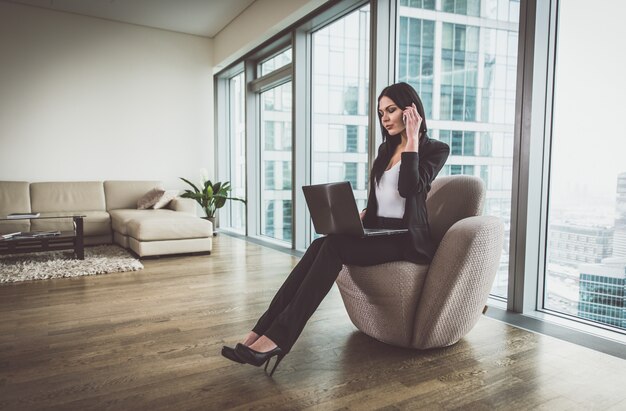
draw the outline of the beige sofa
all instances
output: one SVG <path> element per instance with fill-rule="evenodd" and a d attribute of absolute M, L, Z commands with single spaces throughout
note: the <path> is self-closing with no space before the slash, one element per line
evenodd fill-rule
<path fill-rule="evenodd" d="M 39 212 L 41 216 L 57 216 L 77 214 L 84 215 L 84 240 L 86 245 L 114 243 L 130 249 L 140 256 L 147 256 L 199 252 L 210 252 L 212 248 L 212 223 L 196 216 L 196 204 L 193 200 L 176 198 L 169 203 L 167 208 L 155 210 L 137 210 L 137 201 L 151 189 L 163 186 L 157 181 L 56 182 L 43 182 L 33 183 L 13 181 L 0 181 L 0 216 L 21 212 Z M 30 220 L 0 221 L 0 233 L 20 231 L 59 230 L 72 230 L 72 220 L 42 219 Z"/>

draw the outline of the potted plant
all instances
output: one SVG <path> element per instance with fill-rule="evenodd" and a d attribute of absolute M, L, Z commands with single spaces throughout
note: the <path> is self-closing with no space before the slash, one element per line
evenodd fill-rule
<path fill-rule="evenodd" d="M 212 183 L 209 179 L 203 179 L 202 189 L 200 189 L 194 184 L 185 178 L 179 177 L 181 179 L 193 188 L 193 190 L 185 190 L 181 197 L 193 199 L 201 206 L 205 213 L 207 218 L 213 225 L 215 233 L 215 219 L 217 210 L 225 205 L 226 200 L 231 200 L 240 201 L 246 203 L 244 199 L 229 196 L 228 194 L 232 189 L 229 181 Z"/>

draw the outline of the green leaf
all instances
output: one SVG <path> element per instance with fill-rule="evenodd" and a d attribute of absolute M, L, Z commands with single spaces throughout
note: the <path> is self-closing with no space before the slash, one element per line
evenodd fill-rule
<path fill-rule="evenodd" d="M 192 183 L 188 180 L 184 178 L 180 177 L 179 178 L 191 186 L 196 191 L 194 192 L 199 192 L 200 190 Z"/>
<path fill-rule="evenodd" d="M 220 193 L 220 188 L 222 184 L 221 182 L 217 182 L 213 187 L 214 192 L 216 193 Z"/>
<path fill-rule="evenodd" d="M 245 204 L 246 204 L 246 200 L 244 199 L 233 197 L 225 197 L 229 200 L 239 201 L 244 203 Z"/>

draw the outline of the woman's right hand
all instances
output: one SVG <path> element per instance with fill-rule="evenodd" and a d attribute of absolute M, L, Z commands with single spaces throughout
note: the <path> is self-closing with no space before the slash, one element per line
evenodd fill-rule
<path fill-rule="evenodd" d="M 407 142 L 406 151 L 413 151 L 417 152 L 419 147 L 420 131 L 421 125 L 423 120 L 419 114 L 414 102 L 412 105 L 407 107 L 403 111 L 403 120 L 405 124 L 406 128 Z"/>
<path fill-rule="evenodd" d="M 362 222 L 366 214 L 366 210 L 362 210 L 364 211 L 360 212 L 360 218 Z"/>

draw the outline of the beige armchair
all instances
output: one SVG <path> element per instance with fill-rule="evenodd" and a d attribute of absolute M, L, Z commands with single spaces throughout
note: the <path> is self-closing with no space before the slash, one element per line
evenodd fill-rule
<path fill-rule="evenodd" d="M 485 194 L 484 184 L 478 177 L 459 175 L 440 177 L 434 180 L 427 199 L 427 206 L 431 231 L 434 241 L 439 244 L 431 265 L 419 265 L 404 261 L 393 262 L 369 267 L 344 266 L 337 279 L 339 289 L 350 318 L 357 328 L 373 338 L 392 345 L 422 349 L 452 345 L 462 338 L 473 327 L 480 317 L 498 268 L 503 245 L 503 222 L 495 217 L 481 215 Z"/>

